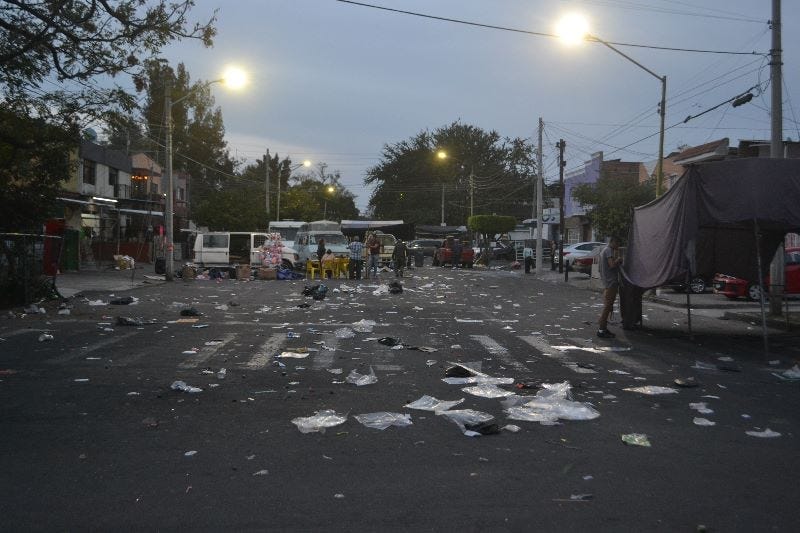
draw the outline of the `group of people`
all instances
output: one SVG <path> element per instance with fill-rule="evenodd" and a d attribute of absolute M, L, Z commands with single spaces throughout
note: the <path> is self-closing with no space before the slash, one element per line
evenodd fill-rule
<path fill-rule="evenodd" d="M 350 251 L 349 272 L 350 279 L 362 279 L 364 248 L 366 245 L 367 253 L 367 268 L 364 274 L 365 279 L 369 279 L 371 274 L 374 279 L 378 279 L 378 272 L 380 268 L 380 262 L 381 244 L 377 237 L 373 234 L 368 237 L 366 243 L 361 243 L 359 236 L 356 235 L 348 246 Z M 406 245 L 403 241 L 397 241 L 392 256 L 395 274 L 396 277 L 401 277 L 408 258 L 408 253 Z"/>

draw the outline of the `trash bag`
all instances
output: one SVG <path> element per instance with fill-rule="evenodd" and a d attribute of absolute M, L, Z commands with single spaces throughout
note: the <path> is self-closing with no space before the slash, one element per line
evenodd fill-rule
<path fill-rule="evenodd" d="M 463 378 L 470 377 L 475 375 L 475 373 L 466 367 L 459 365 L 455 365 L 446 369 L 445 374 L 446 377 L 459 377 Z"/>
<path fill-rule="evenodd" d="M 458 425 L 463 433 L 468 436 L 477 436 L 483 434 L 479 431 L 470 428 L 484 429 L 490 432 L 492 424 L 497 425 L 494 421 L 494 417 L 490 414 L 470 409 L 465 409 L 461 410 L 457 410 L 437 411 L 436 414 L 447 418 Z M 495 432 L 499 432 L 499 428 Z"/>
<path fill-rule="evenodd" d="M 324 433 L 326 428 L 333 427 L 344 423 L 347 419 L 347 415 L 338 415 L 334 410 L 324 410 L 316 412 L 314 416 L 308 417 L 299 417 L 290 421 L 297 426 L 301 433 L 321 432 Z"/>
<path fill-rule="evenodd" d="M 203 315 L 199 311 L 192 307 L 188 308 L 185 308 L 180 311 L 180 316 L 199 316 Z"/>
<path fill-rule="evenodd" d="M 388 346 L 398 346 L 396 345 L 402 344 L 401 343 L 400 339 L 395 338 L 391 337 L 384 337 L 379 339 L 378 340 L 379 343 Z"/>
<path fill-rule="evenodd" d="M 554 425 L 559 419 L 566 420 L 589 420 L 599 417 L 600 413 L 588 404 L 571 400 L 569 382 L 565 382 L 553 384 L 543 384 L 541 390 L 534 396 L 514 396 L 503 401 L 504 411 L 510 419 L 528 421 L 539 422 L 543 425 Z"/>
<path fill-rule="evenodd" d="M 320 285 L 318 284 L 314 284 L 316 285 L 309 286 L 307 285 L 303 287 L 302 294 L 304 296 L 313 296 L 314 292 L 317 290 Z"/>
<path fill-rule="evenodd" d="M 384 412 L 377 412 L 358 415 L 355 415 L 355 419 L 367 427 L 382 430 L 392 426 L 404 427 L 412 425 L 411 415 L 402 413 Z"/>
<path fill-rule="evenodd" d="M 110 304 L 115 305 L 128 305 L 134 302 L 135 301 L 134 297 L 130 296 L 125 296 L 127 297 L 118 298 L 110 301 Z"/>
<path fill-rule="evenodd" d="M 403 292 L 403 288 L 401 283 L 397 281 L 392 282 L 388 284 L 388 289 L 391 294 L 399 294 Z"/>
<path fill-rule="evenodd" d="M 323 300 L 326 296 L 328 289 L 326 285 L 320 284 L 315 289 L 312 294 L 312 298 L 315 300 Z"/>
<path fill-rule="evenodd" d="M 440 400 L 434 397 L 427 395 L 423 395 L 419 399 L 404 406 L 405 408 L 438 412 L 439 411 L 445 411 L 464 402 L 464 398 L 457 400 L 450 401 Z"/>
<path fill-rule="evenodd" d="M 349 374 L 346 378 L 346 382 L 360 386 L 372 384 L 376 383 L 379 380 L 376 376 L 372 367 L 369 368 L 370 374 L 361 374 L 354 369 Z"/>
<path fill-rule="evenodd" d="M 140 318 L 117 316 L 117 325 L 124 326 L 143 326 L 144 324 L 143 320 Z"/>

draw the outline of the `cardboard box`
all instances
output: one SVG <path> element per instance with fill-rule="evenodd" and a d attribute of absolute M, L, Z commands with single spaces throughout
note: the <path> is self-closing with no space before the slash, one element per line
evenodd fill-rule
<path fill-rule="evenodd" d="M 263 267 L 258 270 L 258 280 L 277 280 L 277 269 Z"/>
<path fill-rule="evenodd" d="M 251 279 L 252 273 L 250 265 L 238 265 L 236 268 L 236 280 L 247 280 Z"/>

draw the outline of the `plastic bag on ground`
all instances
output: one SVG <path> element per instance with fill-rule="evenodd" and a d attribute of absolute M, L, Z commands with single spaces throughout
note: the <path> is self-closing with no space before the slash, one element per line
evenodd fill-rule
<path fill-rule="evenodd" d="M 302 352 L 304 351 L 283 351 L 276 357 L 283 358 L 293 358 L 300 359 L 308 357 L 309 353 L 308 351 Z"/>
<path fill-rule="evenodd" d="M 323 410 L 315 412 L 315 415 L 308 417 L 299 417 L 290 421 L 297 426 L 301 433 L 321 432 L 324 433 L 327 428 L 343 424 L 346 420 L 347 416 L 338 415 L 334 410 Z"/>
<path fill-rule="evenodd" d="M 514 378 L 497 377 L 482 375 L 478 376 L 474 376 L 462 378 L 456 377 L 447 377 L 442 379 L 442 381 L 448 384 L 455 385 L 480 384 L 509 385 L 514 383 Z"/>
<path fill-rule="evenodd" d="M 189 393 L 197 393 L 203 390 L 200 388 L 188 385 L 185 381 L 176 381 L 172 383 L 171 388 L 173 390 L 177 390 Z"/>
<path fill-rule="evenodd" d="M 504 390 L 493 384 L 483 383 L 475 386 L 462 388 L 463 391 L 476 396 L 488 398 L 495 398 L 506 397 L 515 395 L 514 392 Z"/>
<path fill-rule="evenodd" d="M 483 433 L 469 428 L 481 428 L 494 421 L 494 417 L 490 414 L 470 409 L 458 410 L 437 411 L 436 415 L 444 416 L 458 425 L 463 433 L 469 436 L 476 436 Z"/>
<path fill-rule="evenodd" d="M 419 399 L 404 406 L 404 407 L 412 409 L 431 411 L 438 412 L 447 410 L 464 402 L 464 398 L 457 400 L 450 401 L 440 400 L 434 397 L 427 395 L 423 395 Z"/>
<path fill-rule="evenodd" d="M 334 333 L 337 338 L 343 339 L 347 338 L 351 338 L 355 336 L 355 332 L 352 329 L 348 328 L 339 328 L 341 329 L 337 329 Z"/>
<path fill-rule="evenodd" d="M 590 420 L 599 417 L 600 413 L 588 404 L 571 400 L 570 393 L 571 385 L 566 381 L 561 383 L 551 384 L 543 384 L 541 390 L 534 396 L 514 396 L 503 401 L 504 411 L 509 419 L 538 422 L 544 425 L 554 425 L 559 419 L 566 420 Z"/>
<path fill-rule="evenodd" d="M 372 294 L 377 296 L 387 294 L 389 293 L 389 289 L 388 285 L 381 285 L 376 289 L 374 290 Z"/>
<path fill-rule="evenodd" d="M 750 431 L 746 431 L 746 434 L 750 436 L 764 438 L 776 438 L 781 436 L 781 433 L 772 430 L 767 428 L 762 431 L 756 431 L 754 430 Z"/>
<path fill-rule="evenodd" d="M 412 425 L 411 415 L 401 413 L 385 412 L 365 413 L 354 417 L 362 424 L 367 427 L 376 429 L 383 430 L 391 426 L 403 427 Z"/>
<path fill-rule="evenodd" d="M 633 392 L 637 392 L 642 394 L 651 395 L 656 395 L 678 393 L 678 390 L 670 387 L 654 386 L 647 385 L 649 386 L 633 387 L 625 388 L 622 390 Z"/>
<path fill-rule="evenodd" d="M 651 447 L 651 445 L 646 434 L 638 434 L 634 433 L 632 434 L 625 434 L 621 435 L 621 439 L 625 444 L 629 445 L 633 445 L 647 447 Z"/>
<path fill-rule="evenodd" d="M 372 332 L 374 327 L 376 325 L 376 321 L 363 319 L 352 324 L 353 328 L 357 332 L 364 333 L 368 333 Z"/>
<path fill-rule="evenodd" d="M 781 379 L 788 380 L 796 380 L 800 379 L 800 365 L 795 364 L 792 368 L 780 373 L 773 373 L 771 374 Z"/>
<path fill-rule="evenodd" d="M 350 372 L 346 378 L 346 382 L 354 384 L 360 386 L 372 384 L 376 383 L 379 380 L 376 376 L 372 367 L 370 367 L 370 374 L 361 374 L 354 369 Z"/>

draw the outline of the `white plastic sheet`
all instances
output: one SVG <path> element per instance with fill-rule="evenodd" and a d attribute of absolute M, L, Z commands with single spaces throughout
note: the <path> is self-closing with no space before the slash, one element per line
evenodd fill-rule
<path fill-rule="evenodd" d="M 654 395 L 669 394 L 678 393 L 678 390 L 670 387 L 654 386 L 649 385 L 647 386 L 635 387 L 631 387 L 623 389 L 623 390 L 631 392 L 635 392 L 648 395 Z"/>
<path fill-rule="evenodd" d="M 176 381 L 172 383 L 171 388 L 173 390 L 177 390 L 189 393 L 197 393 L 202 391 L 202 389 L 197 387 L 190 386 L 186 382 L 182 381 Z"/>
<path fill-rule="evenodd" d="M 773 431 L 769 428 L 759 431 L 751 430 L 753 431 L 746 431 L 746 434 L 750 436 L 764 438 L 776 438 L 781 436 L 781 433 Z"/>
<path fill-rule="evenodd" d="M 457 410 L 437 411 L 435 414 L 446 417 L 458 425 L 463 433 L 473 436 L 479 435 L 479 433 L 470 431 L 466 429 L 466 425 L 476 425 L 491 421 L 495 418 L 490 414 L 470 409 L 466 409 L 462 410 Z"/>
<path fill-rule="evenodd" d="M 390 412 L 376 412 L 358 415 L 355 415 L 355 418 L 366 427 L 382 430 L 392 426 L 404 427 L 412 425 L 411 415 L 407 414 Z"/>
<path fill-rule="evenodd" d="M 374 326 L 376 326 L 376 322 L 372 320 L 363 319 L 352 324 L 354 331 L 362 333 L 372 333 Z"/>
<path fill-rule="evenodd" d="M 415 401 L 405 405 L 406 408 L 438 412 L 447 410 L 464 402 L 464 398 L 457 400 L 450 401 L 440 400 L 434 397 L 428 395 L 424 395 Z"/>
<path fill-rule="evenodd" d="M 483 383 L 475 386 L 462 388 L 463 391 L 476 396 L 488 398 L 498 398 L 512 396 L 516 393 L 499 388 L 497 385 L 491 384 Z"/>
<path fill-rule="evenodd" d="M 346 378 L 346 382 L 354 384 L 360 386 L 372 384 L 376 383 L 379 380 L 376 376 L 372 367 L 371 366 L 369 374 L 362 374 L 358 372 L 354 369 L 350 372 Z"/>
<path fill-rule="evenodd" d="M 571 388 L 569 382 L 565 382 L 553 384 L 543 384 L 541 390 L 534 396 L 513 396 L 502 402 L 509 419 L 538 422 L 543 425 L 554 425 L 559 419 L 568 420 L 589 420 L 599 417 L 600 413 L 588 404 L 571 400 L 569 392 Z"/>
<path fill-rule="evenodd" d="M 340 328 L 335 331 L 335 336 L 340 339 L 351 338 L 355 336 L 355 332 L 352 329 L 348 328 Z"/>
<path fill-rule="evenodd" d="M 315 412 L 315 415 L 308 417 L 299 417 L 290 421 L 297 426 L 301 433 L 321 432 L 324 433 L 327 428 L 343 424 L 348 419 L 346 415 L 342 416 L 331 410 L 324 410 Z"/>

